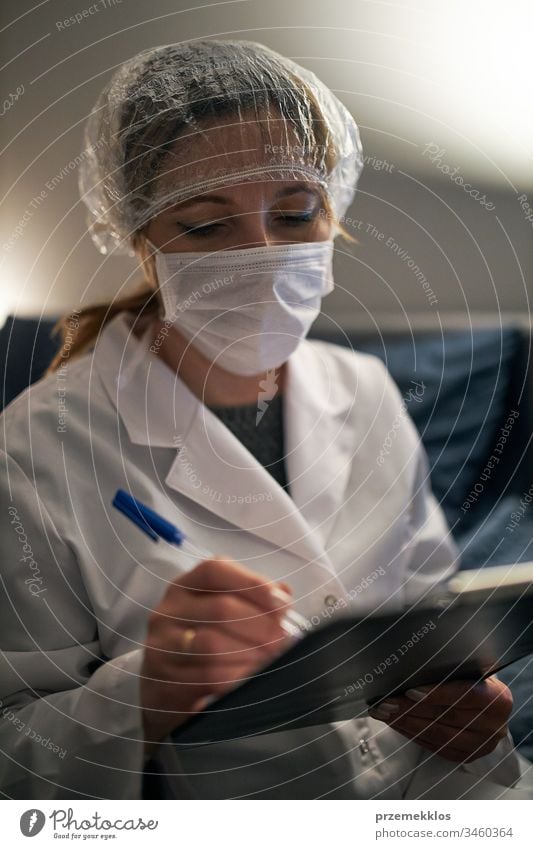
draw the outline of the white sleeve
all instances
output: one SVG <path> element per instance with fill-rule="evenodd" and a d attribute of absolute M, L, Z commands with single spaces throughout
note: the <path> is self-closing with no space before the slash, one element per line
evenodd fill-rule
<path fill-rule="evenodd" d="M 429 467 L 426 452 L 416 432 L 415 452 L 414 461 L 415 467 L 409 512 L 409 539 L 403 588 L 404 603 L 408 605 L 425 596 L 433 587 L 448 580 L 459 568 L 459 553 L 443 512 L 431 489 Z M 409 420 L 408 425 L 416 431 L 414 424 Z"/>
<path fill-rule="evenodd" d="M 443 512 L 431 489 L 427 457 L 421 441 L 417 436 L 416 464 L 410 514 L 411 533 L 404 585 L 404 603 L 409 604 L 424 596 L 433 587 L 447 580 L 459 567 L 459 554 Z M 504 786 L 513 786 L 520 777 L 519 760 L 509 731 L 507 737 L 501 740 L 493 752 L 467 764 L 462 764 L 460 768 L 468 773 Z"/>
<path fill-rule="evenodd" d="M 139 677 L 143 650 L 139 648 L 112 659 L 102 657 L 97 627 L 74 554 L 58 532 L 47 509 L 31 482 L 14 459 L 0 450 L 2 469 L 0 480 L 0 592 L 2 612 L 0 619 L 0 752 L 0 788 L 7 797 L 23 799 L 84 798 L 141 798 L 144 751 L 142 717 L 139 700 Z"/>

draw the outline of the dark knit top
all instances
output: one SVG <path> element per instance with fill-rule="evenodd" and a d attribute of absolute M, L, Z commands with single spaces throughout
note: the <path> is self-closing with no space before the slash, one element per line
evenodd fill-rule
<path fill-rule="evenodd" d="M 222 407 L 208 405 L 210 410 L 226 425 L 245 447 L 265 468 L 285 490 L 289 493 L 289 486 L 287 481 L 284 454 L 283 415 L 282 395 L 278 394 L 273 399 L 268 401 L 264 412 L 259 408 L 257 403 Z"/>

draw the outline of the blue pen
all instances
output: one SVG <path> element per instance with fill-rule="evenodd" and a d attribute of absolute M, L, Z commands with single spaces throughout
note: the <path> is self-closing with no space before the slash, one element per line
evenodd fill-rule
<path fill-rule="evenodd" d="M 155 542 L 158 542 L 160 538 L 179 547 L 187 547 L 194 556 L 204 559 L 214 556 L 197 548 L 196 548 L 174 524 L 164 518 L 122 489 L 118 489 L 113 499 L 112 504 Z M 307 620 L 293 609 L 288 609 L 283 616 L 282 624 L 289 635 L 299 638 L 310 626 Z"/>

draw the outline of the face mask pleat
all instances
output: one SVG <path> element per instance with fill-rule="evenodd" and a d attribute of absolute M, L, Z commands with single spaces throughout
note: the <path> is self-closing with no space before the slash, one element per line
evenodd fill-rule
<path fill-rule="evenodd" d="M 282 365 L 306 335 L 320 311 L 322 297 L 333 289 L 332 264 L 333 240 L 256 248 L 242 251 L 221 251 L 214 253 L 161 251 L 154 247 L 158 282 L 164 306 L 163 320 L 173 326 L 207 357 L 228 371 L 239 374 L 257 374 Z"/>

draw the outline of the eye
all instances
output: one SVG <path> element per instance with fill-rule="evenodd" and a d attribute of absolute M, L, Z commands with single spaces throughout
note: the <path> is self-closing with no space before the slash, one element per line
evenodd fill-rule
<path fill-rule="evenodd" d="M 177 223 L 183 230 L 185 234 L 197 237 L 201 237 L 211 235 L 218 227 L 223 226 L 217 223 L 213 223 L 204 225 L 188 225 Z"/>
<path fill-rule="evenodd" d="M 283 223 L 289 226 L 296 226 L 311 222 L 315 219 L 317 214 L 317 210 L 313 210 L 305 212 L 295 215 L 281 215 L 280 218 Z"/>

